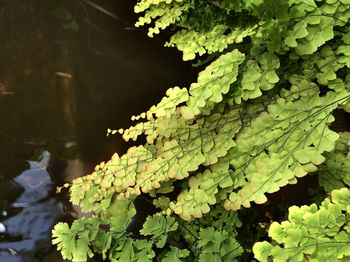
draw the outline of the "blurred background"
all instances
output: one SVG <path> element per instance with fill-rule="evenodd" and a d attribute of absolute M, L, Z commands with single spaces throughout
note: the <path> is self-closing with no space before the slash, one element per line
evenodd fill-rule
<path fill-rule="evenodd" d="M 146 29 L 138 29 L 133 26 L 138 17 L 133 12 L 133 7 L 136 1 L 114 0 L 46 0 L 0 0 L 0 183 L 0 261 L 8 262 L 63 261 L 55 246 L 51 246 L 51 230 L 55 223 L 62 221 L 70 222 L 82 214 L 68 202 L 68 195 L 66 191 L 56 195 L 56 187 L 75 178 L 92 172 L 94 166 L 102 161 L 108 160 L 114 152 L 123 153 L 129 147 L 118 135 L 106 137 L 107 128 L 115 129 L 128 127 L 131 123 L 130 117 L 146 110 L 161 99 L 168 88 L 175 86 L 186 87 L 196 79 L 197 69 L 182 61 L 181 53 L 174 49 L 164 48 L 163 44 L 170 37 L 165 33 L 152 39 L 147 38 Z"/>

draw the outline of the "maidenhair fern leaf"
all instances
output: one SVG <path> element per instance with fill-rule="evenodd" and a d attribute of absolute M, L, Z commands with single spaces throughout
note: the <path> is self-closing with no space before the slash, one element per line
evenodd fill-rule
<path fill-rule="evenodd" d="M 325 160 L 321 153 L 329 152 L 334 148 L 335 142 L 338 138 L 337 134 L 328 128 L 328 124 L 334 119 L 330 114 L 337 106 L 349 99 L 349 93 L 343 91 L 338 94 L 330 93 L 323 97 L 319 96 L 318 89 L 314 87 L 292 103 L 281 98 L 268 107 L 268 113 L 264 113 L 252 121 L 251 125 L 242 131 L 236 142 L 237 146 L 233 148 L 231 164 L 235 167 L 237 174 L 244 173 L 248 182 L 237 192 L 232 192 L 224 206 L 229 209 L 239 209 L 241 205 L 249 208 L 251 200 L 261 204 L 267 200 L 265 194 L 267 192 L 271 193 L 276 191 L 281 187 L 289 183 L 296 183 L 296 178 L 317 170 L 317 166 Z M 291 81 L 298 90 L 303 88 L 298 81 L 293 77 Z"/>
<path fill-rule="evenodd" d="M 113 233 L 101 230 L 97 233 L 96 237 L 92 243 L 93 243 L 94 251 L 98 253 L 102 254 L 103 259 L 106 259 L 106 254 L 109 250 L 111 248 L 112 240 Z"/>
<path fill-rule="evenodd" d="M 182 107 L 182 114 L 185 119 L 191 119 L 195 116 L 201 113 L 201 108 L 204 108 L 208 106 L 209 101 L 217 103 L 222 101 L 222 95 L 228 93 L 231 84 L 235 82 L 237 78 L 239 66 L 244 60 L 245 56 L 236 49 L 233 51 L 221 56 L 203 71 L 198 75 L 198 82 L 192 84 L 189 90 L 190 96 L 186 107 Z"/>
<path fill-rule="evenodd" d="M 53 239 L 52 243 L 57 245 L 57 249 L 61 252 L 63 259 L 72 259 L 73 254 L 75 250 L 75 234 L 71 232 L 68 224 L 66 223 L 59 222 L 55 227 L 53 230 Z"/>
<path fill-rule="evenodd" d="M 139 18 L 135 25 L 136 27 L 145 25 L 146 24 L 150 24 L 155 19 L 155 26 L 149 29 L 148 36 L 153 38 L 153 34 L 160 34 L 160 29 L 164 29 L 177 21 L 184 11 L 188 10 L 190 6 L 188 2 L 184 1 L 180 1 L 183 3 L 177 4 L 168 4 L 163 2 L 156 6 L 151 5 L 149 9 L 146 11 L 144 16 Z"/>
<path fill-rule="evenodd" d="M 324 164 L 319 168 L 318 176 L 319 180 L 319 184 L 328 192 L 332 191 L 333 189 L 337 189 L 341 188 L 345 186 L 350 186 L 350 152 L 348 144 L 350 137 L 350 132 L 345 132 L 340 134 L 340 139 L 336 142 L 335 149 L 330 152 L 325 154 L 326 160 Z"/>
<path fill-rule="evenodd" d="M 237 258 L 243 251 L 242 247 L 240 245 L 228 232 L 224 231 L 216 231 L 214 228 L 210 227 L 201 230 L 200 234 L 200 238 L 197 245 L 201 248 L 201 253 L 199 257 L 199 261 L 201 262 L 220 261 L 225 262 L 234 261 L 238 261 Z"/>
<path fill-rule="evenodd" d="M 262 95 L 261 91 L 265 90 L 269 90 L 273 88 L 275 84 L 279 81 L 279 77 L 277 75 L 275 71 L 280 66 L 278 57 L 272 53 L 267 52 L 263 54 L 262 53 L 259 63 L 253 60 L 248 60 L 246 63 L 247 67 L 246 71 L 242 75 L 241 87 L 235 92 L 235 99 L 236 103 L 240 104 L 242 99 L 245 100 L 256 98 Z"/>
<path fill-rule="evenodd" d="M 288 220 L 281 223 L 273 222 L 269 229 L 269 236 L 275 241 L 271 243 L 265 241 L 256 243 L 253 248 L 255 258 L 259 261 L 349 261 L 350 257 L 350 232 L 348 224 L 348 219 L 350 208 L 350 191 L 345 188 L 332 191 L 332 195 L 331 200 L 325 199 L 319 207 L 315 205 L 298 207 L 294 206 L 289 208 L 289 213 Z"/>
<path fill-rule="evenodd" d="M 136 210 L 133 203 L 129 200 L 125 199 L 121 200 L 118 200 L 114 198 L 108 209 L 102 212 L 101 216 L 101 220 L 106 224 L 109 224 L 112 231 L 119 232 L 124 232 L 132 220 L 132 217 L 136 214 Z"/>
<path fill-rule="evenodd" d="M 135 5 L 134 10 L 137 13 L 143 12 L 151 6 L 155 5 L 159 5 L 160 3 L 164 3 L 169 4 L 175 0 L 142 0 Z M 176 2 L 182 2 L 185 0 L 176 0 Z"/>
<path fill-rule="evenodd" d="M 86 218 L 77 220 L 74 221 L 71 227 L 66 223 L 59 222 L 54 228 L 52 232 L 53 238 L 52 243 L 57 245 L 57 249 L 60 250 L 63 258 L 71 260 L 74 262 L 79 262 L 86 261 L 88 257 L 92 257 L 93 253 L 89 246 L 91 242 L 95 240 L 99 229 L 99 220 L 95 217 L 87 219 Z"/>
<path fill-rule="evenodd" d="M 109 161 L 98 164 L 91 174 L 74 180 L 70 189 L 70 199 L 73 204 L 81 206 L 83 212 L 93 212 L 93 218 L 77 220 L 71 225 L 58 223 L 53 232 L 54 241 L 64 258 L 82 262 L 95 252 L 112 261 L 216 261 L 236 261 L 243 250 L 235 238 L 241 224 L 236 210 L 250 206 L 252 201 L 260 205 L 267 200 L 267 193 L 272 193 L 287 185 L 296 183 L 297 179 L 313 172 L 319 176 L 320 185 L 328 191 L 349 185 L 349 156 L 347 142 L 348 134 L 334 132 L 329 126 L 334 121 L 333 112 L 337 107 L 350 112 L 350 37 L 349 33 L 350 5 L 349 0 L 239 1 L 139 0 L 135 8 L 135 12 L 144 12 L 135 25 L 152 24 L 148 35 L 152 36 L 172 24 L 176 31 L 167 45 L 176 47 L 183 52 L 183 60 L 190 60 L 205 54 L 210 54 L 204 63 L 211 62 L 198 76 L 198 80 L 187 89 L 176 87 L 168 89 L 164 98 L 147 111 L 131 118 L 137 122 L 131 127 L 118 129 L 125 141 L 136 140 L 144 134 L 146 144 L 130 147 L 124 155 L 114 154 Z M 257 260 L 292 261 L 348 261 L 350 257 L 348 216 L 349 208 L 349 194 L 346 188 L 332 192 L 332 202 L 326 199 L 319 208 L 315 205 L 290 208 L 289 221 L 271 224 L 269 234 L 275 242 L 260 242 L 253 247 Z M 148 216 L 140 232 L 142 239 L 126 230 L 136 212 L 134 200 L 142 194 L 149 194 L 155 206 L 161 210 L 157 215 Z M 107 130 L 107 134 L 116 134 L 118 130 Z"/>
<path fill-rule="evenodd" d="M 255 29 L 258 25 L 255 24 L 242 26 L 234 28 L 230 28 L 230 27 L 222 24 L 218 24 L 213 27 L 211 31 L 207 32 L 198 32 L 194 30 L 188 30 L 184 29 L 178 32 L 172 36 L 169 42 L 164 45 L 167 46 L 176 46 L 179 50 L 183 52 L 183 61 L 191 60 L 195 58 L 197 53 L 200 56 L 206 53 L 211 54 L 215 52 L 220 52 L 227 48 L 230 44 L 242 42 L 244 38 L 250 35 L 255 33 Z"/>
<path fill-rule="evenodd" d="M 128 238 L 122 241 L 117 242 L 115 246 L 114 246 L 109 254 L 109 258 L 111 262 L 122 262 L 126 261 L 137 262 L 151 262 L 155 255 L 154 251 L 152 249 L 152 242 L 145 240 L 135 240 L 131 238 Z"/>
<path fill-rule="evenodd" d="M 143 228 L 139 231 L 142 235 L 146 236 L 153 235 L 152 240 L 157 244 L 155 245 L 159 248 L 165 247 L 164 246 L 166 242 L 168 232 L 169 232 L 177 230 L 178 225 L 174 217 L 154 215 L 153 216 L 149 216 L 146 221 L 143 225 Z"/>
<path fill-rule="evenodd" d="M 180 259 L 182 258 L 187 258 L 190 253 L 188 250 L 184 249 L 180 249 L 176 247 L 171 246 L 171 249 L 167 252 L 165 256 L 162 260 L 162 262 L 179 262 L 184 261 Z"/>

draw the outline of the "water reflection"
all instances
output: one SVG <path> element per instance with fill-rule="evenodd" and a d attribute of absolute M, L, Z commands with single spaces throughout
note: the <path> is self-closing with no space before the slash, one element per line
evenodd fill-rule
<path fill-rule="evenodd" d="M 43 249 L 47 248 L 47 243 L 51 241 L 50 230 L 62 213 L 62 206 L 56 199 L 49 197 L 49 192 L 53 185 L 47 170 L 50 158 L 50 153 L 44 150 L 40 161 L 29 161 L 30 168 L 14 179 L 13 182 L 22 187 L 24 191 L 14 202 L 10 204 L 3 210 L 3 214 L 11 213 L 11 209 L 21 209 L 19 213 L 6 219 L 1 222 L 4 232 L 1 234 L 6 236 L 0 244 L 0 261 L 40 261 L 34 257 L 34 254 Z M 10 242 L 7 240 L 14 240 Z"/>
<path fill-rule="evenodd" d="M 184 65 L 177 50 L 163 48 L 164 38 L 147 39 L 146 32 L 133 28 L 136 17 L 133 13 L 133 2 L 122 0 L 62 0 L 58 1 L 26 0 L 0 0 L 0 218 L 0 222 L 6 226 L 6 231 L 0 239 L 0 261 L 62 261 L 56 252 L 47 253 L 53 250 L 48 237 L 52 226 L 57 220 L 71 222 L 73 218 L 80 216 L 79 210 L 75 210 L 67 201 L 67 192 L 57 196 L 54 188 L 79 176 L 90 173 L 94 165 L 109 158 L 114 152 L 123 153 L 126 149 L 126 144 L 117 136 L 106 138 L 106 128 L 124 128 L 130 125 L 130 116 L 142 112 L 160 100 L 167 88 L 177 85 L 186 86 L 195 79 L 195 72 L 189 64 Z M 114 18 L 106 14 L 103 10 L 115 14 Z M 59 16 L 56 10 L 61 10 Z"/>

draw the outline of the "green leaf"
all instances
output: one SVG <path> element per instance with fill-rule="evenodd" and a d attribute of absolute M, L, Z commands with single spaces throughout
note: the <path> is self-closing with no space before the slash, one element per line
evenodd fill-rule
<path fill-rule="evenodd" d="M 195 191 L 195 199 L 197 203 L 204 203 L 208 201 L 208 197 L 205 191 L 200 189 L 199 189 Z"/>
<path fill-rule="evenodd" d="M 273 246 L 269 243 L 266 241 L 262 241 L 264 242 L 258 242 L 254 244 L 253 249 L 254 256 L 258 261 L 267 262 L 273 248 Z"/>
<path fill-rule="evenodd" d="M 281 226 L 277 222 L 273 222 L 270 227 L 269 230 L 269 236 L 276 240 L 279 243 L 283 241 L 283 240 L 286 236 L 286 234 Z"/>
<path fill-rule="evenodd" d="M 132 217 L 136 214 L 136 210 L 133 203 L 126 199 L 124 200 L 118 200 L 114 198 L 109 206 L 104 212 L 101 217 L 102 221 L 106 224 L 110 224 L 111 231 L 112 230 L 117 232 L 121 232 L 125 231 L 128 226 L 131 222 L 132 221 Z"/>
<path fill-rule="evenodd" d="M 345 44 L 350 44 L 350 32 L 347 33 L 342 36 L 342 40 L 343 40 Z"/>
<path fill-rule="evenodd" d="M 332 203 L 329 199 L 325 199 L 321 204 L 319 208 L 314 204 L 307 206 L 298 207 L 294 206 L 289 209 L 289 221 L 284 221 L 281 223 L 274 222 L 269 229 L 269 235 L 273 240 L 271 244 L 265 241 L 256 243 L 253 248 L 254 256 L 260 261 L 267 261 L 271 257 L 276 261 L 285 261 L 289 258 L 296 259 L 294 261 L 314 261 L 313 258 L 318 259 L 330 258 L 330 253 L 333 257 L 346 259 L 340 261 L 346 261 L 349 253 L 348 248 L 343 249 L 344 243 L 347 243 L 349 239 L 349 234 L 343 230 L 348 226 L 348 221 L 344 219 L 344 212 L 350 204 L 350 191 L 346 188 L 332 191 Z M 338 217 L 331 222 L 330 215 Z"/>
<path fill-rule="evenodd" d="M 81 238 L 76 241 L 76 248 L 73 254 L 73 258 L 72 261 L 74 262 L 87 261 L 87 258 L 90 257 L 90 259 L 93 255 L 93 252 L 90 250 L 89 245 L 89 240 L 86 238 Z"/>
<path fill-rule="evenodd" d="M 152 239 L 156 244 L 158 248 L 162 248 L 165 245 L 168 233 L 177 229 L 178 225 L 178 224 L 173 217 L 165 216 L 154 215 L 152 216 L 147 217 L 146 221 L 143 225 L 143 227 L 140 231 L 141 234 L 145 236 L 152 235 L 153 235 Z"/>
<path fill-rule="evenodd" d="M 130 147 L 124 155 L 115 154 L 109 161 L 100 163 L 91 174 L 74 180 L 70 189 L 71 202 L 94 214 L 92 219 L 76 220 L 71 227 L 59 223 L 54 231 L 53 240 L 64 257 L 77 261 L 86 259 L 92 255 L 92 250 L 113 262 L 120 261 L 185 260 L 192 261 L 236 261 L 243 250 L 236 240 L 237 228 L 242 225 L 235 210 L 251 207 L 251 201 L 262 205 L 267 199 L 267 194 L 276 192 L 286 185 L 297 183 L 299 178 L 313 172 L 318 176 L 320 185 L 328 192 L 337 189 L 346 188 L 332 193 L 332 200 L 326 198 L 318 208 L 316 204 L 289 208 L 288 221 L 273 222 L 269 230 L 270 242 L 256 243 L 253 248 L 256 259 L 263 261 L 347 261 L 350 252 L 347 245 L 350 228 L 347 215 L 350 211 L 348 191 L 350 176 L 348 136 L 331 130 L 335 109 L 349 109 L 349 77 L 350 59 L 348 24 L 350 17 L 348 0 L 287 0 L 202 1 L 176 0 L 139 0 L 134 10 L 142 14 L 135 26 L 152 25 L 148 32 L 150 37 L 171 25 L 174 32 L 166 46 L 175 47 L 183 53 L 184 61 L 206 55 L 206 60 L 193 62 L 206 67 L 198 75 L 197 81 L 186 88 L 173 87 L 167 90 L 164 97 L 147 111 L 132 117 L 135 125 L 119 131 L 125 141 L 134 140 L 144 135 L 147 141 L 142 145 Z M 148 216 L 140 232 L 144 239 L 137 239 L 126 230 L 136 212 L 134 201 L 140 194 L 148 194 L 160 212 L 155 216 Z M 62 19 L 63 27 L 72 30 L 78 30 L 78 25 L 71 15 L 64 10 L 55 10 L 56 16 Z M 179 250 L 181 246 L 191 246 L 190 250 Z M 115 134 L 117 130 L 108 130 L 108 134 Z"/>
<path fill-rule="evenodd" d="M 56 224 L 52 232 L 53 237 L 52 244 L 58 244 L 57 249 L 57 250 L 62 251 L 61 252 L 63 259 L 67 259 L 71 260 L 72 258 L 73 253 L 75 250 L 75 234 L 70 231 L 69 229 L 69 225 L 66 223 L 58 222 L 60 223 Z"/>
<path fill-rule="evenodd" d="M 67 223 L 63 223 L 61 222 L 56 225 L 53 230 L 52 233 L 53 238 L 52 243 L 57 245 L 57 250 L 61 251 L 62 257 L 76 262 L 86 261 L 88 257 L 92 257 L 93 253 L 89 247 L 90 243 L 96 238 L 98 231 L 99 227 L 99 223 L 97 217 L 93 217 L 88 219 L 84 218 L 83 219 L 75 220 L 70 229 Z"/>
<path fill-rule="evenodd" d="M 279 81 L 279 77 L 277 75 L 274 71 L 269 71 L 271 72 L 267 72 L 266 77 L 266 78 L 269 82 L 274 84 L 278 82 Z"/>
<path fill-rule="evenodd" d="M 201 230 L 200 231 L 198 246 L 202 251 L 199 258 L 199 261 L 209 261 L 210 258 L 216 261 L 237 261 L 237 257 L 243 252 L 243 250 L 239 243 L 235 240 L 233 236 L 229 235 L 225 230 L 219 231 L 215 230 L 212 226 Z"/>
<path fill-rule="evenodd" d="M 110 232 L 106 232 L 101 230 L 100 232 L 99 230 L 94 241 L 93 242 L 94 251 L 98 253 L 101 253 L 104 260 L 106 258 L 106 254 L 109 249 L 110 249 L 112 241 L 112 235 Z"/>
<path fill-rule="evenodd" d="M 280 262 L 284 262 L 288 258 L 287 253 L 284 249 L 278 246 L 276 246 L 272 248 L 271 252 L 272 258 L 273 256 L 273 261 Z"/>
<path fill-rule="evenodd" d="M 162 262 L 179 262 L 183 261 L 179 258 L 187 258 L 190 253 L 188 250 L 184 249 L 180 249 L 176 247 L 171 246 L 171 249 L 166 253 L 165 258 L 162 259 Z"/>
<path fill-rule="evenodd" d="M 286 37 L 284 41 L 287 46 L 292 47 L 296 47 L 297 45 L 296 39 L 292 36 L 288 36 L 290 37 Z"/>

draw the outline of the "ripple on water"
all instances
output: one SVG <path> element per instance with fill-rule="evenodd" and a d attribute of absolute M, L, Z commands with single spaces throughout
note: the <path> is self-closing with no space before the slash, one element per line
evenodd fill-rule
<path fill-rule="evenodd" d="M 10 206 L 10 208 L 21 207 L 22 209 L 17 215 L 10 216 L 1 222 L 0 227 L 0 232 L 4 237 L 0 243 L 0 261 L 13 262 L 11 261 L 22 262 L 31 261 L 29 262 L 39 261 L 33 256 L 39 251 L 51 248 L 51 229 L 56 222 L 58 217 L 62 215 L 62 210 L 58 201 L 49 197 L 49 191 L 53 184 L 46 169 L 50 159 L 50 153 L 44 150 L 40 161 L 29 161 L 30 168 L 14 179 L 15 183 L 23 187 L 24 191 Z"/>

